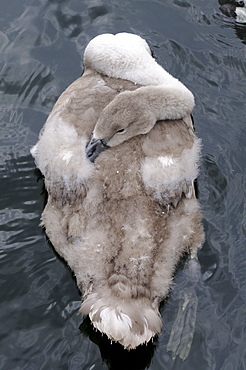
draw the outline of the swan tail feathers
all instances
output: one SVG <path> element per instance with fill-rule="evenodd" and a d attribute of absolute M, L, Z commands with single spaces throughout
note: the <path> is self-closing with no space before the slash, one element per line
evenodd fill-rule
<path fill-rule="evenodd" d="M 125 298 L 112 294 L 111 289 L 90 293 L 85 299 L 80 308 L 80 314 L 89 315 L 91 321 L 95 328 L 104 333 L 113 341 L 119 342 L 127 350 L 133 349 L 142 344 L 149 342 L 151 338 L 160 333 L 162 326 L 162 322 L 158 308 L 159 307 L 153 307 L 148 297 Z"/>

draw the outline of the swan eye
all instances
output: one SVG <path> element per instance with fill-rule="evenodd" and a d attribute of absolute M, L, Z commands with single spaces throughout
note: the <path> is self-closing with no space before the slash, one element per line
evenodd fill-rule
<path fill-rule="evenodd" d="M 123 133 L 127 130 L 123 129 L 120 129 L 119 131 L 118 129 L 116 133 Z"/>

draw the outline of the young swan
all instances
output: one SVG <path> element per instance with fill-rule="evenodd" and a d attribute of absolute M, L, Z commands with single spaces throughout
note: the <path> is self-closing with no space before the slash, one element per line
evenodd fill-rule
<path fill-rule="evenodd" d="M 48 201 L 41 218 L 49 238 L 57 251 L 67 262 L 74 273 L 84 299 L 80 311 L 89 316 L 95 328 L 106 334 L 112 340 L 117 341 L 130 350 L 148 341 L 161 331 L 162 324 L 159 312 L 159 304 L 168 294 L 177 262 L 186 251 L 194 256 L 204 240 L 199 206 L 194 194 L 193 183 L 198 173 L 200 141 L 194 134 L 190 114 L 194 104 L 193 95 L 183 84 L 169 74 L 156 63 L 145 40 L 136 35 L 122 33 L 115 35 L 107 34 L 98 36 L 87 45 L 84 57 L 85 70 L 83 76 L 73 83 L 59 98 L 47 120 L 38 142 L 31 150 L 37 165 L 45 177 L 45 183 L 48 193 Z"/>

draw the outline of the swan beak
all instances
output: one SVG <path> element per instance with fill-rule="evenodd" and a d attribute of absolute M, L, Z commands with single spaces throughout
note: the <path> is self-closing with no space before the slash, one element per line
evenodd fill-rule
<path fill-rule="evenodd" d="M 107 149 L 108 147 L 106 143 L 103 139 L 94 139 L 93 136 L 92 134 L 86 146 L 86 157 L 93 163 L 100 153 Z"/>

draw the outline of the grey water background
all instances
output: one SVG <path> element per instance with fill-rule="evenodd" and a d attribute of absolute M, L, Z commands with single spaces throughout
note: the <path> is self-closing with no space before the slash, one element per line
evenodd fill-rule
<path fill-rule="evenodd" d="M 246 220 L 245 197 L 246 142 L 245 113 L 246 29 L 220 13 L 218 1 L 194 0 L 24 0 L 0 0 L 0 67 L 1 73 L 0 94 L 0 166 L 1 170 L 0 251 L 0 369 L 71 369 L 133 369 L 246 370 Z M 197 99 L 194 114 L 196 133 L 203 141 L 200 175 L 198 179 L 198 194 L 203 212 L 206 241 L 198 256 L 201 268 L 192 273 L 186 260 L 178 270 L 170 296 L 162 307 L 163 331 L 156 342 L 128 353 L 91 330 L 90 325 L 77 314 L 81 298 L 71 271 L 53 250 L 39 224 L 46 197 L 41 179 L 30 154 L 30 147 L 36 143 L 39 133 L 55 101 L 65 88 L 81 75 L 83 66 L 81 56 L 88 41 L 99 33 L 115 33 L 123 31 L 139 34 L 147 40 L 158 62 L 191 89 Z M 186 354 L 182 353 L 186 342 Z"/>

